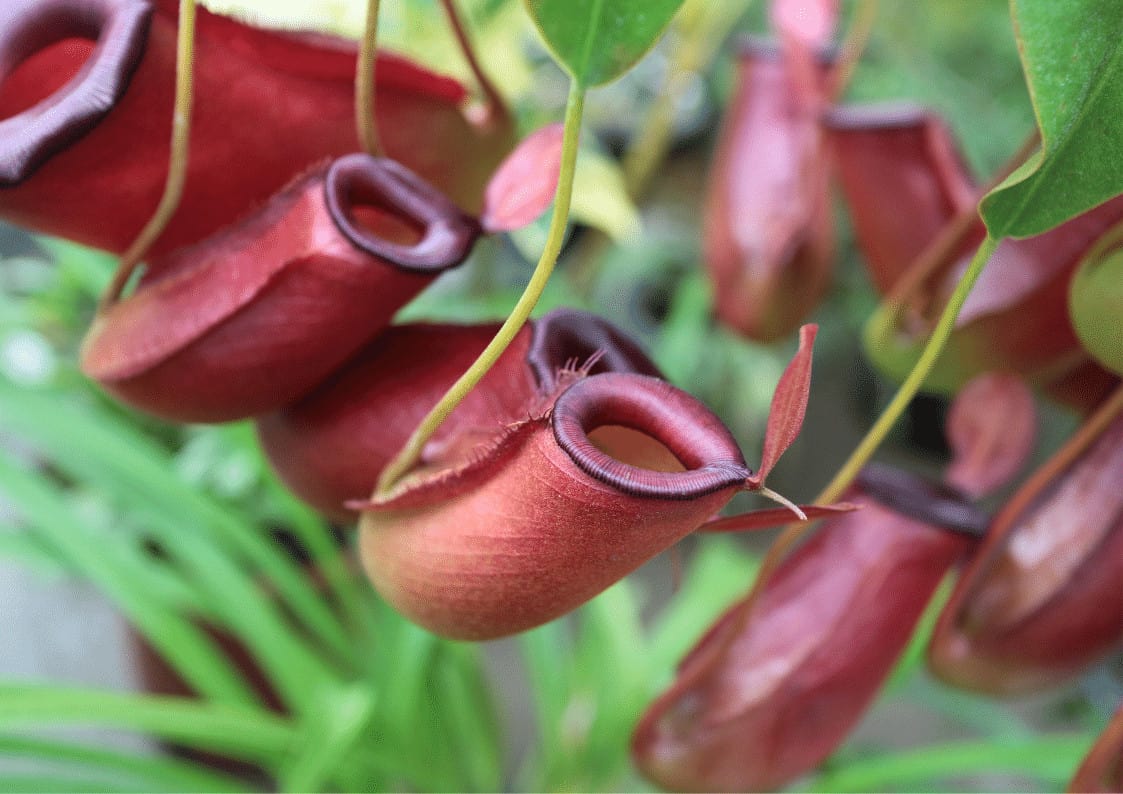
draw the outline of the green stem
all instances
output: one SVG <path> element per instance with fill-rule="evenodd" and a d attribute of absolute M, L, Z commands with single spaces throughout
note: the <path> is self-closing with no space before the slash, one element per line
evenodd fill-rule
<path fill-rule="evenodd" d="M 375 493 L 383 496 L 419 461 L 424 446 L 443 422 L 490 369 L 510 344 L 526 322 L 540 297 L 553 270 L 561 249 L 568 219 L 573 186 L 585 90 L 575 81 L 571 86 L 566 109 L 562 157 L 553 213 L 544 250 L 527 287 L 509 316 L 487 347 L 420 423 L 398 455 L 385 467 Z"/>
<path fill-rule="evenodd" d="M 355 76 L 355 116 L 356 130 L 361 147 L 371 156 L 378 156 L 381 150 L 377 129 L 375 110 L 375 81 L 377 28 L 380 0 L 368 0 L 364 31 L 360 44 Z"/>
<path fill-rule="evenodd" d="M 684 12 L 676 21 L 676 27 L 681 30 L 682 42 L 672 52 L 667 75 L 662 89 L 648 110 L 641 125 L 629 145 L 622 159 L 622 166 L 629 196 L 634 200 L 643 195 L 651 178 L 669 150 L 674 129 L 675 109 L 682 96 L 698 73 L 710 63 L 732 27 L 745 11 L 747 3 L 724 0 L 720 3 L 698 3 L 686 10 L 694 11 L 689 20 Z"/>
<path fill-rule="evenodd" d="M 998 242 L 989 236 L 983 240 L 944 308 L 918 360 L 894 397 L 830 482 L 815 499 L 816 503 L 824 504 L 836 501 L 854 480 L 864 465 L 868 462 L 932 371 L 951 334 L 960 311 L 984 266 L 994 252 Z M 770 547 L 741 613 L 747 619 L 757 598 L 774 570 L 784 558 L 789 550 L 796 545 L 813 524 L 804 522 L 788 525 Z"/>
<path fill-rule="evenodd" d="M 681 37 L 681 43 L 673 49 L 665 80 L 655 100 L 649 107 L 621 159 L 627 193 L 633 201 L 638 201 L 646 192 L 653 176 L 666 158 L 672 143 L 676 106 L 694 78 L 708 67 L 732 28 L 748 7 L 746 0 L 728 0 L 718 3 L 696 0 L 685 5 L 672 24 Z M 588 299 L 597 270 L 611 243 L 609 236 L 590 229 L 576 247 L 568 272 L 578 293 Z"/>
<path fill-rule="evenodd" d="M 123 254 L 117 270 L 99 305 L 99 312 L 104 312 L 117 301 L 143 256 L 162 233 L 178 207 L 183 193 L 189 157 L 189 144 L 193 95 L 193 58 L 196 0 L 179 0 L 175 96 L 168 172 L 164 192 L 154 213 L 134 241 Z"/>
<path fill-rule="evenodd" d="M 840 49 L 839 61 L 836 68 L 831 92 L 834 99 L 838 99 L 846 89 L 854 75 L 859 61 L 868 43 L 876 19 L 878 8 L 878 0 L 860 0 L 845 39 Z"/>
<path fill-rule="evenodd" d="M 951 334 L 961 309 L 983 268 L 994 252 L 998 241 L 988 236 L 980 245 L 945 307 L 920 357 L 892 400 L 816 501 L 825 502 L 836 500 L 853 481 L 862 467 L 867 463 L 923 384 L 933 369 Z"/>
<path fill-rule="evenodd" d="M 440 0 L 451 29 L 474 77 L 485 98 L 486 106 L 486 119 L 492 120 L 508 115 L 505 101 L 481 65 L 473 45 L 453 0 Z"/>

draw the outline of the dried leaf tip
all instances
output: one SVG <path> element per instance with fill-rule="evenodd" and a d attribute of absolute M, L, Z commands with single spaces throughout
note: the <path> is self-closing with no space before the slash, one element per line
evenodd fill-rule
<path fill-rule="evenodd" d="M 797 505 L 793 502 L 777 492 L 762 485 L 756 488 L 761 495 L 783 506 L 793 513 L 800 522 L 809 520 L 807 514 Z"/>

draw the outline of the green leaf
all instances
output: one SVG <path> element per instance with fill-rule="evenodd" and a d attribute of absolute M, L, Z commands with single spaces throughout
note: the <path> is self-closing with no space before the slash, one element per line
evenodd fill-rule
<path fill-rule="evenodd" d="M 656 619 L 651 630 L 649 657 L 653 672 L 661 677 L 660 685 L 670 678 L 678 662 L 720 615 L 747 593 L 757 573 L 759 561 L 745 553 L 733 539 L 714 537 L 699 543 L 688 564 L 687 572 L 681 587 L 664 611 Z"/>
<path fill-rule="evenodd" d="M 43 450 L 62 471 L 117 498 L 148 526 L 170 555 L 181 564 L 200 592 L 209 594 L 214 612 L 257 658 L 286 701 L 314 698 L 314 685 L 329 674 L 319 655 L 328 643 L 308 644 L 292 627 L 281 605 L 306 619 L 305 626 L 320 631 L 316 637 L 332 641 L 344 655 L 353 651 L 344 631 L 327 603 L 317 597 L 300 568 L 253 526 L 192 489 L 172 474 L 169 456 L 136 430 L 106 413 L 83 410 L 80 405 L 43 393 L 18 390 L 0 382 L 0 426 Z M 255 579 L 256 570 L 282 600 L 275 604 Z M 235 554 L 244 555 L 242 565 Z"/>
<path fill-rule="evenodd" d="M 1117 155 L 1123 140 L 1123 18 L 1117 0 L 1011 0 L 1011 9 L 1025 74 L 1043 140 L 1043 149 L 985 197 L 980 208 L 992 237 L 1037 235 L 1123 192 L 1123 160 Z"/>
<path fill-rule="evenodd" d="M 299 736 L 290 721 L 271 711 L 183 698 L 122 693 L 27 683 L 0 683 L 0 726 L 41 728 L 49 724 L 112 727 L 149 734 L 170 741 L 270 766 L 288 755 Z"/>
<path fill-rule="evenodd" d="M 626 751 L 631 734 L 649 698 L 651 687 L 650 660 L 641 620 L 641 604 L 632 579 L 624 579 L 586 605 L 581 612 L 581 631 L 573 662 L 578 685 L 575 689 L 591 692 L 594 698 L 592 716 L 581 752 L 576 756 L 588 787 L 598 790 L 619 790 L 620 779 L 628 772 L 628 755 Z"/>
<path fill-rule="evenodd" d="M 1090 736 L 1057 735 L 1024 740 L 961 742 L 933 745 L 892 754 L 882 754 L 835 769 L 816 778 L 803 790 L 838 792 L 850 792 L 899 790 L 930 785 L 934 781 L 961 779 L 964 775 L 1008 772 L 1037 777 L 1051 787 L 1060 787 L 1075 768 L 1091 743 Z"/>
<path fill-rule="evenodd" d="M 363 735 L 371 720 L 376 700 L 374 692 L 362 682 L 338 688 L 325 694 L 313 709 L 308 712 L 296 745 L 299 749 L 287 757 L 279 775 L 282 791 L 313 791 L 325 789 L 324 783 L 331 780 L 348 754 L 367 738 Z"/>
<path fill-rule="evenodd" d="M 653 45 L 681 4 L 683 0 L 524 0 L 531 16 L 555 58 L 582 88 L 613 81 L 633 66 Z"/>
<path fill-rule="evenodd" d="M 617 161 L 596 150 L 582 148 L 577 163 L 571 209 L 573 219 L 602 231 L 619 244 L 637 240 L 641 230 L 640 214 L 629 196 L 622 171 Z"/>
<path fill-rule="evenodd" d="M 69 775 L 36 773 L 37 774 L 0 774 L 0 793 L 12 792 L 16 794 L 55 794 L 78 791 L 94 794 L 100 792 L 119 794 L 123 791 L 132 791 L 132 789 L 108 782 L 98 776 L 73 776 Z"/>
<path fill-rule="evenodd" d="M 940 715 L 974 734 L 993 738 L 1003 741 L 1026 741 L 1034 738 L 1033 732 L 1022 718 L 1003 702 L 979 697 L 971 693 L 953 689 L 935 681 L 928 675 L 921 673 L 910 677 L 906 687 L 902 687 L 901 696 L 936 715 Z"/>
<path fill-rule="evenodd" d="M 89 746 L 55 739 L 0 734 L 0 756 L 7 761 L 14 758 L 27 759 L 56 768 L 63 765 L 77 768 L 71 774 L 87 773 L 90 781 L 112 781 L 111 790 L 226 792 L 247 789 L 245 782 L 199 765 L 170 758 L 139 754 L 135 752 Z M 47 786 L 26 788 L 14 786 L 10 774 L 0 774 L 0 790 L 48 790 Z M 56 790 L 86 790 L 86 785 L 68 779 L 68 786 L 50 786 Z M 42 781 L 41 775 L 28 780 Z"/>
<path fill-rule="evenodd" d="M 116 544 L 99 542 L 78 526 L 78 520 L 63 502 L 61 496 L 44 477 L 38 476 L 0 455 L 0 494 L 28 519 L 40 536 L 52 543 L 68 562 L 110 596 L 132 623 L 139 627 L 157 649 L 197 691 L 217 699 L 255 705 L 258 697 L 238 673 L 227 665 L 225 656 L 210 638 L 189 619 L 157 602 L 145 586 L 144 568 L 131 564 L 128 557 L 120 554 Z"/>
<path fill-rule="evenodd" d="M 13 560 L 43 576 L 57 575 L 71 571 L 68 563 L 63 559 L 40 538 L 32 533 L 0 525 L 0 557 Z"/>
<path fill-rule="evenodd" d="M 519 775 L 519 789 L 545 790 L 554 770 L 564 765 L 565 753 L 559 732 L 573 686 L 573 669 L 569 662 L 572 652 L 566 619 L 560 619 L 519 635 L 518 641 L 526 677 L 532 697 L 534 718 L 538 733 L 537 746 L 532 749 Z"/>
<path fill-rule="evenodd" d="M 465 790 L 494 791 L 502 787 L 503 761 L 499 720 L 476 646 L 443 641 L 439 646 L 430 684 L 435 688 L 434 694 L 441 707 L 438 715 L 450 743 L 459 750 L 454 754 L 458 769 L 456 780 Z"/>

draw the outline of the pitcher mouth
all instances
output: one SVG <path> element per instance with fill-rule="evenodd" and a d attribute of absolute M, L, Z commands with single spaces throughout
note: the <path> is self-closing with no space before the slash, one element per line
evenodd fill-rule
<path fill-rule="evenodd" d="M 920 131 L 934 119 L 931 112 L 921 105 L 906 101 L 843 105 L 832 108 L 823 115 L 823 123 L 830 129 L 838 131 L 851 131 L 864 132 L 880 130 L 913 129 Z"/>
<path fill-rule="evenodd" d="M 0 120 L 0 187 L 13 187 L 25 180 L 54 155 L 70 146 L 96 126 L 121 99 L 145 52 L 152 7 L 142 0 L 6 0 L 0 14 L 0 84 L 25 60 L 49 46 L 74 37 L 96 41 L 93 51 L 74 77 L 59 90 L 14 116 Z"/>
<path fill-rule="evenodd" d="M 742 487 L 751 473 L 733 436 L 720 420 L 694 397 L 657 378 L 637 374 L 609 372 L 585 378 L 576 382 L 557 399 L 551 419 L 555 439 L 559 446 L 585 474 L 628 495 L 673 500 L 690 500 L 732 487 Z M 594 430 L 609 425 L 621 426 L 646 434 L 663 445 L 685 466 L 685 471 L 671 472 L 643 468 L 612 457 L 595 445 L 588 435 Z"/>
<path fill-rule="evenodd" d="M 913 519 L 975 538 L 980 538 L 985 534 L 991 518 L 959 490 L 943 483 L 934 482 L 910 473 L 879 464 L 871 464 L 862 469 L 856 482 L 863 492 L 884 506 Z"/>
<path fill-rule="evenodd" d="M 558 308 L 533 321 L 531 343 L 525 359 L 540 389 L 547 392 L 555 387 L 559 370 L 580 366 L 597 355 L 596 361 L 588 370 L 589 374 L 608 372 L 631 372 L 658 377 L 662 375 L 656 366 L 637 344 L 612 324 L 595 314 L 568 308 Z"/>
<path fill-rule="evenodd" d="M 324 184 L 326 205 L 333 221 L 343 235 L 356 247 L 402 270 L 423 275 L 434 275 L 463 261 L 470 252 L 480 232 L 478 221 L 466 216 L 445 195 L 404 166 L 392 160 L 358 153 L 337 158 L 329 167 Z M 385 211 L 415 227 L 421 236 L 413 244 L 402 244 L 384 238 L 359 224 L 354 211 L 363 206 Z"/>

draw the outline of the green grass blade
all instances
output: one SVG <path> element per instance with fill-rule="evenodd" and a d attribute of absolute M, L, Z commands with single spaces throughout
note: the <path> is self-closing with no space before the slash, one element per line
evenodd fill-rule
<path fill-rule="evenodd" d="M 0 726 L 41 728 L 48 724 L 119 728 L 273 767 L 290 749 L 298 736 L 290 721 L 269 710 L 188 699 L 31 684 L 0 683 Z"/>
<path fill-rule="evenodd" d="M 22 391 L 0 382 L 0 424 L 44 450 L 61 468 L 123 499 L 123 504 L 146 508 L 147 513 L 175 518 L 173 533 L 182 533 L 184 525 L 207 533 L 257 567 L 289 609 L 319 641 L 346 658 L 352 650 L 345 631 L 325 602 L 317 596 L 301 569 L 251 523 L 241 520 L 225 506 L 199 493 L 175 476 L 171 456 L 126 422 L 106 411 L 97 412 L 46 393 Z"/>
<path fill-rule="evenodd" d="M 322 790 L 327 782 L 334 780 L 337 767 L 346 760 L 347 756 L 358 749 L 369 729 L 374 712 L 376 700 L 372 689 L 359 685 L 354 685 L 339 690 L 327 697 L 322 698 L 319 709 L 309 714 L 301 728 L 300 738 L 298 742 L 299 752 L 288 759 L 279 774 L 282 790 L 296 792 Z"/>
<path fill-rule="evenodd" d="M 900 693 L 931 711 L 943 715 L 980 734 L 1005 741 L 1015 739 L 1020 740 L 1030 738 L 1034 733 L 1022 719 L 1003 702 L 985 698 L 939 684 L 925 675 L 915 675 L 910 680 L 908 688 Z"/>
<path fill-rule="evenodd" d="M 318 597 L 300 570 L 275 545 L 261 536 L 254 527 L 241 521 L 172 475 L 170 457 L 126 424 L 107 414 L 98 416 L 45 394 L 31 394 L 0 385 L 0 421 L 33 444 L 44 447 L 59 468 L 118 497 L 156 532 L 170 554 L 179 558 L 212 595 L 211 602 L 222 618 L 256 656 L 287 702 L 297 707 L 314 699 L 316 687 L 330 672 L 315 649 L 293 631 L 273 600 L 265 598 L 250 569 L 231 558 L 230 551 L 238 552 L 255 565 L 291 614 L 321 614 L 349 653 L 351 649 L 342 628 L 324 600 Z M 323 632 L 312 632 L 316 641 L 325 639 Z M 210 530 L 201 537 L 193 533 Z"/>
<path fill-rule="evenodd" d="M 98 794 L 105 792 L 135 791 L 141 794 L 142 788 L 129 789 L 105 781 L 97 777 L 67 776 L 55 774 L 14 774 L 0 773 L 0 792 L 11 792 L 15 794 L 68 794 L 72 792 L 87 792 L 91 794 Z"/>
<path fill-rule="evenodd" d="M 434 664 L 435 669 L 434 682 L 436 700 L 440 705 L 439 717 L 444 724 L 452 746 L 457 749 L 455 759 L 459 762 L 461 778 L 465 787 L 477 791 L 495 791 L 500 787 L 502 778 L 502 753 L 498 723 L 493 704 L 488 695 L 478 653 L 472 646 L 448 642 L 440 644 Z"/>
<path fill-rule="evenodd" d="M 230 437 L 250 452 L 262 476 L 262 481 L 267 493 L 282 510 L 285 523 L 308 551 L 313 565 L 323 576 L 329 591 L 339 604 L 352 626 L 361 629 L 366 636 L 377 636 L 375 629 L 375 616 L 369 589 L 349 564 L 347 553 L 337 545 L 322 517 L 294 496 L 281 482 L 269 463 L 249 422 L 229 427 Z"/>
<path fill-rule="evenodd" d="M 562 618 L 520 635 L 518 639 L 526 676 L 533 699 L 535 722 L 538 733 L 536 747 L 525 761 L 519 775 L 521 789 L 540 790 L 548 788 L 564 764 L 564 756 L 560 731 L 573 687 L 573 672 L 569 660 L 572 649 L 567 629 L 568 619 Z"/>
<path fill-rule="evenodd" d="M 589 693 L 592 718 L 573 761 L 576 769 L 585 778 L 578 783 L 596 789 L 614 789 L 628 769 L 628 744 L 632 730 L 647 699 L 651 683 L 648 651 L 640 620 L 640 607 L 632 581 L 625 579 L 603 593 L 584 607 L 579 614 L 581 628 L 573 659 L 575 691 Z"/>
<path fill-rule="evenodd" d="M 964 776 L 1002 772 L 1039 778 L 1048 788 L 1061 788 L 1072 774 L 1093 741 L 1093 736 L 1054 736 L 1006 742 L 990 741 L 960 742 L 929 746 L 894 754 L 882 754 L 860 761 L 855 761 L 816 778 L 806 790 L 838 792 L 891 791 Z"/>
<path fill-rule="evenodd" d="M 177 792 L 181 791 L 212 792 L 242 791 L 247 785 L 239 779 L 215 772 L 196 764 L 158 756 L 100 748 L 54 739 L 0 734 L 0 757 L 6 760 L 14 758 L 26 759 L 56 768 L 62 764 L 77 766 L 75 774 L 103 775 L 130 783 L 138 790 Z M 13 781 L 0 773 L 0 787 Z"/>
<path fill-rule="evenodd" d="M 737 600 L 746 594 L 756 574 L 759 561 L 746 553 L 731 538 L 707 537 L 697 546 L 679 591 L 653 624 L 649 640 L 652 672 L 663 679 L 657 685 L 665 683 L 681 658 L 719 616 Z"/>
<path fill-rule="evenodd" d="M 440 719 L 441 703 L 434 685 L 435 667 L 441 640 L 404 619 L 386 605 L 381 603 L 380 625 L 379 666 L 374 672 L 380 698 L 377 728 L 399 760 L 395 767 L 386 768 L 391 787 L 444 790 L 455 789 L 465 785 L 452 757 L 459 750 L 449 744 Z M 425 755 L 414 752 L 418 746 L 429 748 Z M 411 726 L 408 735 L 401 731 L 401 725 Z"/>
<path fill-rule="evenodd" d="M 29 532 L 14 528 L 0 527 L 0 557 L 7 558 L 47 574 L 58 574 L 70 571 L 68 563 L 54 550 L 47 547 L 40 538 Z"/>
<path fill-rule="evenodd" d="M 197 691 L 220 700 L 253 704 L 257 702 L 257 697 L 242 678 L 231 668 L 223 654 L 198 627 L 178 613 L 162 607 L 114 555 L 114 545 L 96 542 L 77 527 L 77 518 L 62 505 L 58 496 L 44 481 L 0 455 L 0 491 L 16 505 L 66 558 L 75 570 L 86 576 L 113 599 L 131 621 L 140 628 L 155 646 Z"/>

